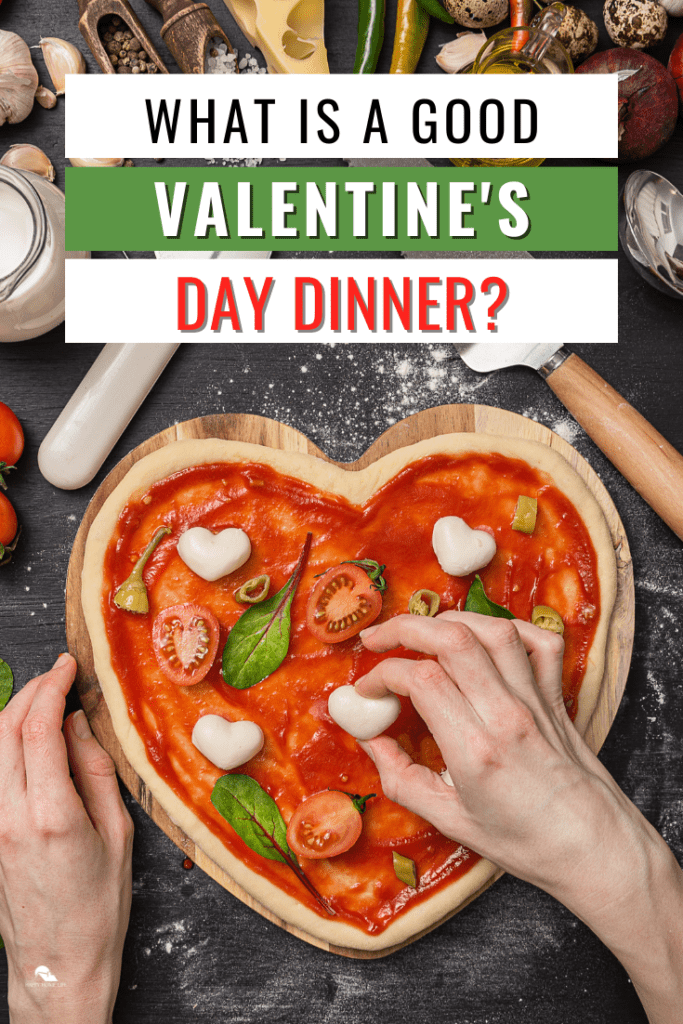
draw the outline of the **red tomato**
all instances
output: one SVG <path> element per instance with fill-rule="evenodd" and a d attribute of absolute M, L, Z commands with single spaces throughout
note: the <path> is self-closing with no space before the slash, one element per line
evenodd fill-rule
<path fill-rule="evenodd" d="M 13 466 L 22 454 L 24 446 L 24 437 L 21 425 L 16 416 L 6 404 L 0 402 L 0 462 L 4 462 L 9 466 Z"/>
<path fill-rule="evenodd" d="M 1 491 L 0 494 L 0 545 L 7 546 L 13 541 L 17 533 L 18 523 L 16 513 L 11 503 Z"/>
<path fill-rule="evenodd" d="M 375 794 L 365 797 L 353 796 L 340 791 L 326 790 L 306 798 L 294 812 L 287 829 L 287 841 L 290 848 L 296 855 L 312 859 L 321 859 L 335 856 L 348 850 L 357 842 L 362 830 L 362 812 L 368 799 Z"/>
<path fill-rule="evenodd" d="M 161 669 L 168 678 L 179 685 L 193 685 L 200 682 L 207 674 L 216 656 L 219 638 L 219 624 L 213 613 L 206 607 L 194 604 L 181 604 L 164 609 L 155 620 L 152 632 L 155 656 Z"/>
<path fill-rule="evenodd" d="M 310 596 L 307 607 L 307 626 L 317 639 L 329 643 L 337 643 L 355 635 L 368 626 L 378 617 L 382 608 L 381 594 L 362 567 L 347 562 L 326 571 L 317 582 Z"/>

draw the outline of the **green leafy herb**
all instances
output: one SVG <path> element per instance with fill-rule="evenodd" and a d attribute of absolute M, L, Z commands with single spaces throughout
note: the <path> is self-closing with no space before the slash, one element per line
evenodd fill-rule
<path fill-rule="evenodd" d="M 308 890 L 330 915 L 335 914 L 305 875 L 288 845 L 286 835 L 286 826 L 276 803 L 255 780 L 246 775 L 229 774 L 218 778 L 210 797 L 214 806 L 251 850 L 265 858 L 283 863 L 290 867 Z"/>
<path fill-rule="evenodd" d="M 482 581 L 479 575 L 476 575 L 475 580 L 472 584 L 466 598 L 465 611 L 469 611 L 495 617 L 510 619 L 516 618 L 508 609 L 491 601 L 486 595 Z"/>
<path fill-rule="evenodd" d="M 271 598 L 249 608 L 244 612 L 230 632 L 223 651 L 222 664 L 223 677 L 226 683 L 238 689 L 248 688 L 262 681 L 278 668 L 286 656 L 289 647 L 291 623 L 291 606 L 310 549 L 312 534 L 308 533 L 303 549 L 294 571 L 283 588 Z"/>
<path fill-rule="evenodd" d="M 0 711 L 6 706 L 12 694 L 13 686 L 13 674 L 9 665 L 0 658 Z"/>
<path fill-rule="evenodd" d="M 360 560 L 346 560 L 340 564 L 353 564 L 362 568 L 367 574 L 373 585 L 373 588 L 382 593 L 387 589 L 387 585 L 386 581 L 382 575 L 387 565 L 380 565 L 377 561 L 370 559 L 362 559 Z"/>

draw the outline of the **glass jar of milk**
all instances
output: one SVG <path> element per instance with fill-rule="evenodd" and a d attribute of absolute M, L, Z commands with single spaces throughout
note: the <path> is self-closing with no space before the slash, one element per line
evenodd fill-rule
<path fill-rule="evenodd" d="M 65 258 L 87 258 L 88 252 L 65 253 L 65 196 L 57 187 L 34 173 L 0 166 L 0 342 L 20 341 L 40 336 L 63 321 L 65 306 Z"/>

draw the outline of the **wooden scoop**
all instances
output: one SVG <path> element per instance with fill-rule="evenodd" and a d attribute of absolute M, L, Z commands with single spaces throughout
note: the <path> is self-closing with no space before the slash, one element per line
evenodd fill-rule
<path fill-rule="evenodd" d="M 161 14 L 164 20 L 161 30 L 161 36 L 182 72 L 188 74 L 204 74 L 207 51 L 212 40 L 219 39 L 225 43 L 229 52 L 234 52 L 230 41 L 206 3 L 196 3 L 191 0 L 147 0 L 147 3 Z M 235 62 L 235 71 L 239 70 Z"/>
<path fill-rule="evenodd" d="M 79 29 L 103 72 L 109 74 L 116 73 L 98 30 L 99 24 L 103 19 L 113 16 L 119 16 L 127 27 L 140 42 L 149 59 L 155 64 L 160 72 L 168 74 L 168 71 L 141 23 L 127 0 L 78 0 L 80 16 L 79 21 Z"/>

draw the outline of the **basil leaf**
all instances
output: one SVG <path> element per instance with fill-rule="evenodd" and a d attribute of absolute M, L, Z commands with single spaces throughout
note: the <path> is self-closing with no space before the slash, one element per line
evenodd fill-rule
<path fill-rule="evenodd" d="M 9 665 L 0 658 L 0 711 L 6 706 L 9 701 L 12 694 L 13 686 L 13 674 Z"/>
<path fill-rule="evenodd" d="M 246 610 L 229 633 L 222 655 L 222 671 L 225 682 L 236 688 L 243 689 L 248 688 L 262 681 L 278 668 L 286 656 L 289 647 L 291 623 L 291 606 L 311 544 L 312 534 L 308 532 L 305 544 L 294 571 L 283 588 L 271 598 Z"/>
<path fill-rule="evenodd" d="M 516 618 L 508 609 L 491 601 L 486 595 L 482 581 L 479 575 L 476 575 L 467 596 L 464 610 L 478 613 L 490 616 L 511 619 Z"/>
<path fill-rule="evenodd" d="M 288 864 L 288 859 L 295 859 L 288 846 L 286 836 L 286 826 L 276 803 L 255 780 L 246 775 L 230 774 L 219 778 L 215 784 L 211 797 L 211 802 L 251 850 L 268 859 Z"/>
<path fill-rule="evenodd" d="M 301 869 L 295 856 L 288 845 L 286 835 L 287 829 L 276 803 L 255 780 L 246 775 L 230 774 L 221 777 L 216 781 L 210 801 L 250 849 L 265 858 L 286 864 L 297 876 L 300 881 L 328 914 L 333 917 L 335 912 L 313 885 Z"/>

